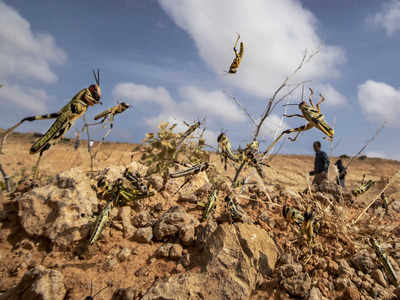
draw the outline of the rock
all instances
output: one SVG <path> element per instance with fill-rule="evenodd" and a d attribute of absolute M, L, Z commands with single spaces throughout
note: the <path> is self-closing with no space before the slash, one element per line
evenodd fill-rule
<path fill-rule="evenodd" d="M 163 245 L 155 252 L 155 256 L 161 258 L 169 258 L 177 260 L 178 259 L 182 257 L 182 255 L 183 249 L 181 245 L 177 244 L 168 243 Z"/>
<path fill-rule="evenodd" d="M 0 300 L 17 300 L 21 299 L 28 300 L 63 300 L 66 293 L 66 289 L 63 280 L 64 280 L 63 276 L 59 271 L 47 269 L 39 264 L 38 266 L 24 274 L 17 286 L 9 290 L 4 294 L 0 296 Z"/>
<path fill-rule="evenodd" d="M 294 276 L 297 274 L 302 272 L 303 270 L 303 269 L 302 265 L 298 264 L 285 264 L 287 265 L 282 265 L 278 270 L 278 275 L 281 280 L 285 279 L 285 278 Z"/>
<path fill-rule="evenodd" d="M 335 286 L 336 290 L 340 290 L 339 291 L 351 286 L 352 283 L 351 283 L 350 279 L 346 278 L 348 277 L 346 276 L 342 277 L 338 277 L 335 281 Z"/>
<path fill-rule="evenodd" d="M 169 256 L 170 249 L 171 249 L 173 244 L 169 243 L 165 243 L 167 244 L 163 244 L 160 248 L 156 250 L 155 255 L 156 257 L 161 258 L 168 258 Z"/>
<path fill-rule="evenodd" d="M 376 267 L 373 261 L 370 256 L 367 256 L 367 254 L 357 254 L 351 258 L 351 262 L 355 269 L 362 271 L 363 273 L 370 274 Z"/>
<path fill-rule="evenodd" d="M 145 227 L 141 228 L 138 228 L 133 237 L 133 241 L 134 240 L 141 243 L 150 243 L 153 237 L 153 231 L 152 227 Z"/>
<path fill-rule="evenodd" d="M 126 261 L 130 257 L 132 253 L 131 249 L 127 248 L 123 248 L 118 254 L 119 255 L 117 255 L 120 262 Z"/>
<path fill-rule="evenodd" d="M 132 224 L 131 221 L 131 208 L 128 206 L 124 206 L 120 208 L 119 215 L 122 221 L 123 228 L 123 232 L 124 238 L 130 239 L 133 236 L 135 229 Z"/>
<path fill-rule="evenodd" d="M 353 300 L 360 300 L 360 295 L 357 289 L 352 287 L 349 287 L 344 290 L 343 297 L 344 299 Z"/>
<path fill-rule="evenodd" d="M 343 259 L 339 259 L 337 262 L 339 267 L 338 269 L 338 273 L 341 274 L 347 274 L 349 275 L 354 273 L 354 269 L 348 264 L 347 260 Z"/>
<path fill-rule="evenodd" d="M 265 231 L 256 225 L 242 224 L 243 223 L 229 224 L 225 223 L 218 226 L 216 230 L 208 237 L 203 250 L 198 258 L 202 263 L 202 272 L 187 271 L 182 274 L 176 274 L 168 277 L 166 281 L 156 282 L 146 293 L 142 299 L 249 299 L 252 293 L 256 289 L 257 278 L 261 275 L 267 276 L 273 273 L 278 255 L 278 251 L 275 244 Z"/>
<path fill-rule="evenodd" d="M 399 300 L 400 298 L 400 287 L 399 287 L 394 290 L 394 294 L 396 295 Z"/>
<path fill-rule="evenodd" d="M 130 288 L 120 289 L 118 290 L 113 297 L 112 300 L 133 300 L 137 299 L 138 295 L 138 291 L 134 288 L 132 287 L 128 287 Z"/>
<path fill-rule="evenodd" d="M 138 214 L 134 216 L 133 221 L 133 225 L 136 227 L 143 227 L 152 226 L 154 222 L 154 220 L 153 218 L 148 211 L 143 211 Z"/>
<path fill-rule="evenodd" d="M 185 273 L 168 276 L 167 280 L 156 282 L 146 293 L 141 299 L 144 300 L 154 300 L 165 299 L 184 300 L 189 299 L 193 300 L 216 299 L 215 295 L 219 288 L 217 280 L 209 280 L 210 278 L 205 273 L 195 273 L 187 272 Z M 240 299 L 236 297 L 230 299 Z"/>
<path fill-rule="evenodd" d="M 305 297 L 308 293 L 311 287 L 311 278 L 305 273 L 300 273 L 287 278 L 282 278 L 281 283 L 282 287 L 292 296 L 297 297 Z"/>
<path fill-rule="evenodd" d="M 182 255 L 183 249 L 181 245 L 177 244 L 173 244 L 171 248 L 169 253 L 169 257 L 176 260 L 182 257 Z"/>
<path fill-rule="evenodd" d="M 54 185 L 49 185 L 38 187 L 22 195 L 18 202 L 19 209 L 18 214 L 21 225 L 28 234 L 35 236 L 43 236 L 49 239 L 54 243 L 60 246 L 69 247 L 73 242 L 86 238 L 89 232 L 90 217 L 94 214 L 97 209 L 98 200 L 95 193 L 91 187 L 90 182 L 85 173 L 79 169 L 74 168 L 61 174 L 61 178 L 69 178 L 75 180 L 74 188 L 68 189 L 60 188 Z"/>
<path fill-rule="evenodd" d="M 198 198 L 195 193 L 188 193 L 186 194 L 180 193 L 178 199 L 179 202 L 183 202 L 196 203 L 198 202 Z"/>
<path fill-rule="evenodd" d="M 64 189 L 68 188 L 72 189 L 75 187 L 76 183 L 76 182 L 74 179 L 74 178 L 60 176 L 58 173 L 56 176 L 56 184 L 58 188 Z"/>
<path fill-rule="evenodd" d="M 187 213 L 186 213 L 185 209 L 180 206 L 175 206 L 170 208 L 167 212 L 163 214 L 159 220 L 155 224 L 153 230 L 154 236 L 157 241 L 161 241 L 167 238 L 172 237 L 178 235 L 184 245 L 188 245 L 192 244 L 195 239 L 195 227 L 198 227 L 199 221 L 195 217 Z"/>
<path fill-rule="evenodd" d="M 334 261 L 330 258 L 327 258 L 328 264 L 328 272 L 332 275 L 336 276 L 339 275 L 339 265 Z"/>
<path fill-rule="evenodd" d="M 160 191 L 163 187 L 163 180 L 162 176 L 154 174 L 155 175 L 150 176 L 149 181 L 149 182 L 156 191 Z"/>
<path fill-rule="evenodd" d="M 103 270 L 107 272 L 112 271 L 115 266 L 118 262 L 116 258 L 114 257 L 107 257 L 106 260 L 103 265 Z"/>
<path fill-rule="evenodd" d="M 308 299 L 309 300 L 322 300 L 323 298 L 321 293 L 319 289 L 320 288 L 314 287 L 313 287 L 310 292 Z"/>
<path fill-rule="evenodd" d="M 23 194 L 18 200 L 18 214 L 21 225 L 28 234 L 34 236 L 42 236 L 48 239 L 53 243 L 62 248 L 70 248 L 76 242 L 87 238 L 91 228 L 92 218 L 98 211 L 98 207 L 99 201 L 92 187 L 93 182 L 86 174 L 86 172 L 79 168 L 74 168 L 60 174 L 58 180 L 53 184 L 49 184 L 35 188 Z M 122 176 L 125 167 L 121 166 L 112 166 L 107 173 L 106 178 L 112 180 Z M 146 168 L 135 162 L 134 162 L 129 167 L 135 169 Z"/>
<path fill-rule="evenodd" d="M 203 249 L 205 244 L 207 240 L 213 233 L 216 230 L 218 226 L 215 220 L 211 218 L 209 218 L 206 223 L 196 227 L 196 234 L 195 232 L 196 238 L 196 243 L 199 249 Z"/>

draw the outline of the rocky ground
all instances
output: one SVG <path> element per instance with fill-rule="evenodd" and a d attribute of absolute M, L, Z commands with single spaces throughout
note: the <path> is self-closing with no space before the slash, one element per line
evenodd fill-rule
<path fill-rule="evenodd" d="M 165 190 L 160 191 L 162 179 L 155 175 L 149 179 L 158 192 L 151 198 L 139 200 L 131 205 L 112 208 L 112 221 L 93 246 L 85 246 L 96 216 L 105 205 L 105 201 L 98 198 L 94 189 L 99 176 L 88 173 L 89 164 L 85 144 L 74 152 L 72 143 L 67 141 L 52 148 L 44 157 L 39 187 L 32 188 L 28 179 L 35 157 L 28 155 L 28 148 L 34 136 L 15 134 L 9 138 L 5 155 L 0 155 L 0 161 L 7 173 L 14 176 L 17 188 L 14 193 L 0 192 L 0 299 L 83 299 L 105 287 L 94 299 L 378 299 L 400 299 L 400 289 L 388 279 L 367 239 L 374 237 L 386 251 L 395 271 L 400 275 L 400 200 L 391 202 L 387 215 L 378 201 L 357 224 L 352 222 L 370 200 L 374 198 L 400 166 L 400 162 L 371 158 L 356 161 L 349 170 L 348 183 L 349 189 L 340 190 L 335 184 L 328 183 L 319 188 L 311 187 L 307 194 L 303 191 L 308 188 L 305 175 L 312 167 L 312 157 L 300 156 L 278 156 L 271 163 L 272 168 L 265 168 L 266 178 L 264 183 L 255 177 L 252 184 L 244 188 L 242 195 L 236 199 L 248 218 L 243 222 L 230 223 L 223 194 L 218 195 L 216 211 L 205 221 L 200 221 L 204 210 L 196 204 L 206 200 L 210 187 L 206 173 L 201 173 L 175 194 L 184 179 L 170 180 Z M 106 176 L 111 180 L 121 176 L 127 166 L 143 175 L 146 168 L 129 155 L 133 146 L 128 144 L 107 144 L 103 145 L 94 167 L 101 173 L 107 168 Z M 288 223 L 281 214 L 283 204 L 303 210 L 313 208 L 321 227 L 312 245 L 301 236 L 298 226 Z M 358 185 L 363 173 L 378 183 L 364 195 L 355 199 L 349 191 Z M 396 178 L 385 193 L 391 201 L 400 197 L 400 180 Z M 219 160 L 213 157 L 213 163 L 219 165 Z"/>

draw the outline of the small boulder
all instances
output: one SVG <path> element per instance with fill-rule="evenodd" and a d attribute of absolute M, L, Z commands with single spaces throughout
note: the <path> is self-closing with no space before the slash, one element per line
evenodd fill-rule
<path fill-rule="evenodd" d="M 133 241 L 134 240 L 141 243 L 150 243 L 153 237 L 153 231 L 151 227 L 145 227 L 137 229 L 133 237 Z"/>
<path fill-rule="evenodd" d="M 179 206 L 175 206 L 170 208 L 167 212 L 163 214 L 159 220 L 155 224 L 153 230 L 155 239 L 158 241 L 162 241 L 170 237 L 177 236 L 179 237 L 184 245 L 188 245 L 192 244 L 195 239 L 195 227 L 198 227 L 199 221 L 195 217 L 187 213 L 183 207 Z"/>
<path fill-rule="evenodd" d="M 17 286 L 9 290 L 4 294 L 0 296 L 0 300 L 17 300 L 21 299 L 28 300 L 63 300 L 66 293 L 66 289 L 63 281 L 64 279 L 62 274 L 56 270 L 46 269 L 44 266 L 38 265 L 31 270 L 25 273 Z"/>

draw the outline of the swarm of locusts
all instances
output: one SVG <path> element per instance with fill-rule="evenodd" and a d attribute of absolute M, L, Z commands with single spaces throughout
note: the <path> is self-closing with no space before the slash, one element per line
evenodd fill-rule
<path fill-rule="evenodd" d="M 110 213 L 114 207 L 134 204 L 138 201 L 149 198 L 166 188 L 168 181 L 182 181 L 175 194 L 179 192 L 197 176 L 203 173 L 210 186 L 196 204 L 203 210 L 199 221 L 205 222 L 214 217 L 218 207 L 224 207 L 224 211 L 230 222 L 248 222 L 257 223 L 245 211 L 240 204 L 249 176 L 240 175 L 241 171 L 249 167 L 263 184 L 268 179 L 264 171 L 264 167 L 270 167 L 267 157 L 273 148 L 283 136 L 296 133 L 295 137 L 289 137 L 290 141 L 295 142 L 301 133 L 316 128 L 332 141 L 335 133 L 334 129 L 329 125 L 320 109 L 320 105 L 327 99 L 321 94 L 318 102 L 315 106 L 312 99 L 314 92 L 311 88 L 308 103 L 302 100 L 299 104 L 287 104 L 297 106 L 301 114 L 282 115 L 285 117 L 296 117 L 304 119 L 307 123 L 299 127 L 282 131 L 267 148 L 264 152 L 260 152 L 260 146 L 256 135 L 243 147 L 233 148 L 226 132 L 218 134 L 216 154 L 224 167 L 219 169 L 211 159 L 211 153 L 205 149 L 207 145 L 204 136 L 205 131 L 203 122 L 198 121 L 190 123 L 184 122 L 184 129 L 177 133 L 178 123 L 161 122 L 157 132 L 147 133 L 142 144 L 132 151 L 132 159 L 139 151 L 140 155 L 139 161 L 147 167 L 146 174 L 142 175 L 127 168 L 119 179 L 109 180 L 104 174 L 96 178 L 95 189 L 99 200 L 106 201 L 92 225 L 87 241 L 88 246 L 95 244 L 107 224 L 112 222 Z M 90 106 L 101 104 L 100 71 L 93 71 L 95 83 L 80 91 L 62 108 L 58 112 L 25 118 L 7 130 L 0 142 L 0 154 L 2 152 L 9 134 L 24 122 L 48 119 L 56 119 L 46 133 L 33 144 L 29 154 L 39 153 L 32 179 L 37 177 L 40 161 L 44 152 L 64 137 L 76 120 L 84 116 Z M 312 252 L 322 228 L 327 222 L 324 218 L 325 211 L 320 208 L 316 209 L 313 198 L 312 202 L 299 209 L 286 204 L 280 205 L 281 216 L 298 232 L 301 240 Z M 111 133 L 115 117 L 129 109 L 130 105 L 125 102 L 121 102 L 94 116 L 94 123 L 84 125 L 88 135 L 89 126 L 101 125 L 105 128 L 108 123 L 109 127 L 102 141 Z M 375 239 L 370 239 L 371 244 L 390 281 L 394 283 L 399 282 L 385 252 Z M 240 50 L 236 50 L 240 39 L 239 33 L 233 48 L 235 57 L 227 73 L 236 74 L 244 54 L 244 43 L 240 41 Z M 375 183 L 371 180 L 365 181 L 364 177 L 360 186 L 350 192 L 356 197 L 368 191 Z M 162 176 L 162 188 L 155 190 L 147 180 L 154 175 Z M 236 172 L 233 179 L 226 175 L 228 166 Z M 389 204 L 382 191 L 381 198 L 385 205 L 386 213 Z M 75 149 L 79 148 L 79 132 L 77 131 Z M 303 198 L 303 204 L 310 199 Z"/>

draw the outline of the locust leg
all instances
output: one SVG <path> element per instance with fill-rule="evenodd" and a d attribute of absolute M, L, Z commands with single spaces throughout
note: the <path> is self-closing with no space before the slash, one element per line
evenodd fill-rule
<path fill-rule="evenodd" d="M 235 42 L 233 49 L 235 53 L 235 54 L 238 58 L 239 54 L 236 49 L 236 47 L 239 41 L 240 37 L 241 36 L 237 33 L 238 36 Z"/>
<path fill-rule="evenodd" d="M 309 102 L 312 107 L 315 108 L 315 107 L 312 101 L 313 91 L 310 87 L 309 89 L 310 91 Z"/>
<path fill-rule="evenodd" d="M 50 113 L 52 114 L 47 114 L 43 115 L 26 117 L 10 128 L 5 132 L 1 140 L 0 145 L 0 154 L 4 154 L 2 150 L 8 136 L 11 132 L 12 132 L 23 123 L 26 121 L 30 121 L 31 122 L 36 120 L 53 119 L 58 118 L 60 115 L 60 113 Z"/>
<path fill-rule="evenodd" d="M 265 155 L 269 153 L 274 146 L 280 139 L 285 133 L 286 132 L 282 132 L 281 135 L 278 136 L 269 146 L 264 152 L 263 154 Z"/>
<path fill-rule="evenodd" d="M 288 115 L 284 114 L 283 116 L 288 117 L 295 117 L 306 118 L 302 115 L 298 114 Z"/>
<path fill-rule="evenodd" d="M 35 165 L 35 167 L 33 175 L 33 181 L 35 181 L 39 172 L 39 166 L 43 153 L 50 148 L 50 144 L 48 144 L 40 151 L 38 159 Z"/>
<path fill-rule="evenodd" d="M 325 101 L 325 97 L 321 94 L 320 95 L 321 99 L 319 101 L 316 106 L 319 113 L 320 113 L 320 104 L 324 102 Z"/>
<path fill-rule="evenodd" d="M 108 138 L 108 136 L 111 132 L 113 128 L 113 119 L 114 115 L 113 114 L 110 118 L 110 127 L 102 139 L 103 143 L 105 139 L 107 136 Z"/>
<path fill-rule="evenodd" d="M 287 130 L 282 133 L 285 134 L 289 134 L 293 132 L 297 132 L 297 134 L 294 139 L 292 138 L 288 138 L 292 141 L 296 141 L 297 138 L 301 132 L 311 129 L 313 127 L 312 123 L 308 123 L 308 124 L 301 126 L 297 128 Z"/>

